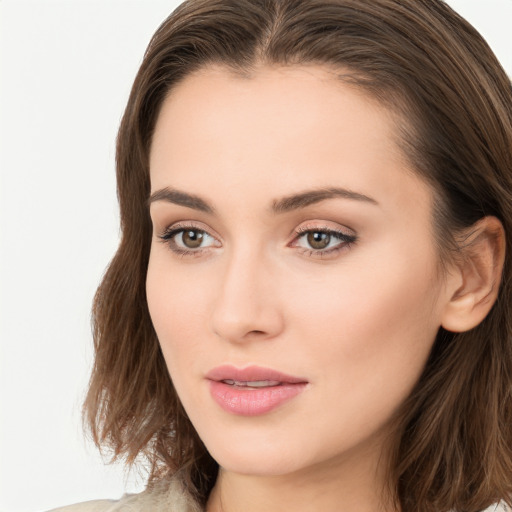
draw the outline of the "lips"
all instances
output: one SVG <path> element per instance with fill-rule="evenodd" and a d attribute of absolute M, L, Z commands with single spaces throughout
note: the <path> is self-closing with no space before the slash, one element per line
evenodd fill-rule
<path fill-rule="evenodd" d="M 276 370 L 254 366 L 241 369 L 227 364 L 213 369 L 205 376 L 209 380 L 211 397 L 223 410 L 237 415 L 252 416 L 263 414 L 275 409 L 300 394 L 305 388 L 308 382 L 304 378 L 287 375 Z"/>

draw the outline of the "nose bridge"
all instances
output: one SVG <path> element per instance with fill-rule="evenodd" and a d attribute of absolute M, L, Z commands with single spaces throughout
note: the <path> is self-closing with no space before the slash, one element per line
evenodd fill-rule
<path fill-rule="evenodd" d="M 260 338 L 274 337 L 282 328 L 282 318 L 276 294 L 273 285 L 271 264 L 262 251 L 256 251 L 247 244 L 234 248 L 226 257 L 221 284 L 214 306 L 213 315 L 213 328 L 218 336 L 232 342 L 242 342 L 255 337 Z"/>

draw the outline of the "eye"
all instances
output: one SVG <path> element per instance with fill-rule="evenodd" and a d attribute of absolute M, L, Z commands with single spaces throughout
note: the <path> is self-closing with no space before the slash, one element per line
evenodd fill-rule
<path fill-rule="evenodd" d="M 195 249 L 199 248 L 203 243 L 207 243 L 209 236 L 206 232 L 195 229 L 188 229 L 180 231 L 174 235 L 174 240 L 177 246 L 182 248 Z"/>
<path fill-rule="evenodd" d="M 309 232 L 305 235 L 307 243 L 312 249 L 320 250 L 324 249 L 330 245 L 331 241 L 331 234 L 327 232 L 313 231 Z"/>
<path fill-rule="evenodd" d="M 300 227 L 296 230 L 297 236 L 292 245 L 301 249 L 309 256 L 324 256 L 335 253 L 344 248 L 348 247 L 356 241 L 356 235 L 347 233 L 340 230 L 325 227 L 316 227 L 312 228 L 306 227 Z"/>
<path fill-rule="evenodd" d="M 193 226 L 188 226 L 174 225 L 167 229 L 163 234 L 159 235 L 160 240 L 168 245 L 173 252 L 184 255 L 193 253 L 196 254 L 209 247 L 220 245 L 216 239 L 204 230 Z"/>

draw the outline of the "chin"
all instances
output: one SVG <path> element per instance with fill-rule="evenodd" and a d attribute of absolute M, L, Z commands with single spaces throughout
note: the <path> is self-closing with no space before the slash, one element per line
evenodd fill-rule
<path fill-rule="evenodd" d="M 210 452 L 221 468 L 229 472 L 241 475 L 268 477 L 282 476 L 297 472 L 304 467 L 305 461 L 302 456 L 300 461 L 281 452 L 276 452 L 269 453 L 267 449 L 254 450 L 250 453 L 244 452 L 239 452 L 235 453 L 220 449 L 214 453 Z"/>
<path fill-rule="evenodd" d="M 255 425 L 248 428 L 232 429 L 228 428 L 210 429 L 203 429 L 199 426 L 198 433 L 212 457 L 225 470 L 239 474 L 267 476 L 276 476 L 291 473 L 303 467 L 306 457 L 304 451 L 300 446 L 304 448 L 306 440 L 300 442 L 282 431 L 277 433 L 271 429 L 266 429 L 262 426 Z"/>
<path fill-rule="evenodd" d="M 281 427 L 279 433 L 272 429 L 266 429 L 261 425 L 253 428 L 233 430 L 227 429 L 223 432 L 199 432 L 209 452 L 214 459 L 225 471 L 243 475 L 274 477 L 288 475 L 299 472 L 318 465 L 333 456 L 332 450 L 324 453 L 321 446 L 315 446 L 314 437 L 294 436 L 290 429 Z"/>

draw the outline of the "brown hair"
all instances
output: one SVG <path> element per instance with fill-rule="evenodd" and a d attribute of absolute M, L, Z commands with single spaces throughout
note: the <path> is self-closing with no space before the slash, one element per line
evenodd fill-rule
<path fill-rule="evenodd" d="M 507 254 L 498 299 L 487 318 L 472 331 L 455 334 L 440 329 L 423 375 L 399 414 L 396 449 L 391 471 L 393 490 L 400 507 L 409 512 L 477 511 L 512 495 L 512 90 L 510 81 L 490 49 L 478 32 L 440 0 L 189 0 L 182 4 L 158 29 L 149 45 L 134 84 L 119 131 L 117 147 L 117 177 L 122 233 L 120 245 L 97 292 L 93 313 L 96 360 L 84 409 L 96 443 L 113 448 L 114 457 L 125 456 L 130 464 L 143 455 L 150 463 L 150 484 L 180 470 L 189 489 L 204 503 L 218 471 L 182 408 L 171 381 L 147 309 L 145 283 L 152 229 L 147 204 L 150 188 L 148 157 L 155 123 L 164 98 L 181 79 L 207 64 L 219 64 L 249 77 L 258 64 L 283 65 L 318 64 L 343 71 L 339 78 L 353 83 L 401 115 L 401 144 L 417 173 L 431 183 L 437 195 L 435 219 L 438 244 L 446 256 L 454 246 L 454 234 L 490 214 L 501 220 L 507 235 Z"/>

